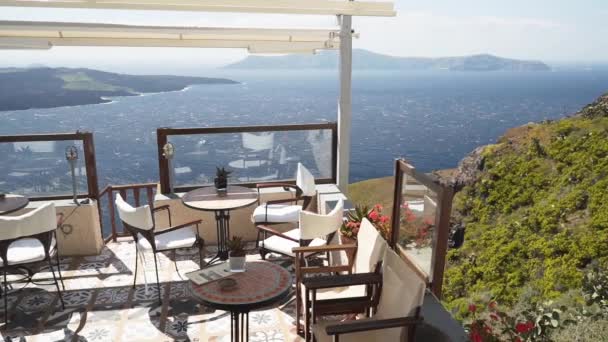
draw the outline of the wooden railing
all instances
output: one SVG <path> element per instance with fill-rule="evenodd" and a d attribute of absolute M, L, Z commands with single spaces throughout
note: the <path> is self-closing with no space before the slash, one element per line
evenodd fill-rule
<path fill-rule="evenodd" d="M 122 229 L 118 231 L 117 226 L 123 227 L 119 222 L 118 216 L 116 212 L 114 203 L 115 197 L 115 193 L 119 193 L 124 200 L 131 203 L 135 206 L 138 206 L 142 205 L 142 193 L 145 193 L 146 197 L 145 200 L 150 207 L 153 207 L 155 191 L 158 187 L 158 183 L 145 183 L 141 184 L 117 185 L 109 185 L 102 190 L 99 195 L 99 205 L 100 223 L 102 231 L 102 235 L 106 243 L 111 240 L 116 241 L 117 237 L 126 236 L 126 234 Z M 102 208 L 105 201 L 107 201 L 107 216 L 104 216 Z M 105 236 L 104 231 L 107 231 L 108 224 L 111 228 L 109 236 Z M 104 217 L 108 219 L 110 222 L 104 222 Z M 104 195 L 107 199 L 104 201 Z"/>

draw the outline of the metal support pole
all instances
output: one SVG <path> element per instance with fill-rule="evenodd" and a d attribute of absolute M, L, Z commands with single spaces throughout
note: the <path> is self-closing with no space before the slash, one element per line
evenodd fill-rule
<path fill-rule="evenodd" d="M 338 107 L 338 163 L 337 167 L 338 173 L 337 181 L 339 189 L 345 194 L 347 194 L 349 179 L 349 172 L 351 141 L 352 111 L 352 17 L 348 15 L 339 16 L 340 28 L 339 70 L 340 80 L 340 91 Z"/>

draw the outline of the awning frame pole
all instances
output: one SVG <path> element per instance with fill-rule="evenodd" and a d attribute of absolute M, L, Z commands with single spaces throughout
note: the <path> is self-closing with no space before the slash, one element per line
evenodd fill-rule
<path fill-rule="evenodd" d="M 352 107 L 352 38 L 353 34 L 352 27 L 352 16 L 348 15 L 339 16 L 340 26 L 339 70 L 340 85 L 338 107 L 338 145 L 337 186 L 347 196 L 349 180 L 349 170 L 351 147 Z"/>

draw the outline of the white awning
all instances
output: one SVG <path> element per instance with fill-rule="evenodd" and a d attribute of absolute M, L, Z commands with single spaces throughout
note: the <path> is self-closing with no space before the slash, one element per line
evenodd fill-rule
<path fill-rule="evenodd" d="M 345 15 L 360 16 L 395 16 L 394 4 L 390 2 L 352 1 L 339 0 L 0 0 L 0 6 L 23 7 L 64 8 L 105 9 L 150 10 L 162 10 L 212 12 L 276 13 L 289 14 Z"/>
<path fill-rule="evenodd" d="M 335 49 L 339 47 L 339 29 L 277 29 L 255 28 L 210 28 L 188 27 L 144 26 L 116 25 L 110 24 L 39 22 L 0 21 L 0 48 L 31 49 L 47 49 L 53 46 L 114 46 L 137 47 L 169 47 L 244 48 L 253 53 L 270 53 L 313 52 L 320 49 Z"/>

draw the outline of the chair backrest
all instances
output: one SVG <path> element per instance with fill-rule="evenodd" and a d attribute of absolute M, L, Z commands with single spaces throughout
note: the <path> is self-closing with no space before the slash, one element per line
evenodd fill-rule
<path fill-rule="evenodd" d="M 310 239 L 325 237 L 338 231 L 343 221 L 343 213 L 344 203 L 342 199 L 340 199 L 333 210 L 326 215 L 318 214 L 303 210 L 299 213 L 299 218 L 300 238 L 303 240 L 312 240 Z"/>
<path fill-rule="evenodd" d="M 54 230 L 57 228 L 57 224 L 56 209 L 54 203 L 50 202 L 43 205 L 34 210 L 19 216 L 0 216 L 0 241 L 17 239 L 23 237 L 35 235 Z"/>
<path fill-rule="evenodd" d="M 378 231 L 368 219 L 364 218 L 359 229 L 357 237 L 357 249 L 354 266 L 355 268 L 355 273 L 364 273 L 373 272 L 376 270 L 376 266 L 382 259 L 388 246 L 388 244 Z"/>
<path fill-rule="evenodd" d="M 120 194 L 116 194 L 116 198 L 115 202 L 118 212 L 120 218 L 122 222 L 134 228 L 142 230 L 150 230 L 154 228 L 154 223 L 151 211 L 149 205 L 140 206 L 136 208 L 132 206 L 125 201 Z"/>
<path fill-rule="evenodd" d="M 302 163 L 298 163 L 297 169 L 296 180 L 296 184 L 302 191 L 302 195 L 310 197 L 315 196 L 316 192 L 316 188 L 315 179 L 311 172 L 305 167 L 304 167 Z"/>
<path fill-rule="evenodd" d="M 417 309 L 421 307 L 423 303 L 426 284 L 406 262 L 392 249 L 388 248 L 385 254 L 382 269 L 383 278 L 381 294 L 375 317 L 379 319 L 384 319 L 416 316 Z M 395 329 L 387 329 L 386 334 L 391 336 L 385 340 L 398 341 L 403 340 L 406 329 Z"/>
<path fill-rule="evenodd" d="M 255 151 L 272 150 L 274 143 L 274 133 L 260 134 L 255 134 L 246 132 L 242 132 L 242 141 L 243 147 Z"/>

